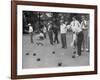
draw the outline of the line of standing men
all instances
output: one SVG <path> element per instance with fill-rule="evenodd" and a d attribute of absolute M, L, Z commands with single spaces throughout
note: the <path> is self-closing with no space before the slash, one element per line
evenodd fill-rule
<path fill-rule="evenodd" d="M 81 55 L 81 51 L 84 50 L 88 51 L 89 49 L 90 48 L 86 45 L 89 43 L 88 40 L 88 23 L 83 15 L 82 18 L 81 25 L 79 22 L 76 18 L 75 16 L 71 18 L 73 19 L 72 20 L 70 24 L 68 26 L 68 21 L 61 20 L 60 23 L 60 30 L 61 38 L 62 48 L 67 48 L 66 33 L 68 28 L 69 30 L 69 27 L 72 31 L 73 33 L 73 39 L 71 44 L 74 48 L 75 50 L 76 48 L 77 52 L 76 56 L 80 56 Z M 52 21 L 48 21 L 50 22 L 46 25 L 48 26 L 47 29 L 50 42 L 51 46 L 52 45 L 55 43 L 59 44 L 58 34 L 59 30 L 59 27 L 54 23 L 53 25 Z M 33 44 L 33 32 L 31 24 L 27 24 L 29 25 L 30 39 Z M 53 33 L 54 35 L 54 40 L 53 37 Z M 45 36 L 46 38 L 46 35 Z"/>
<path fill-rule="evenodd" d="M 79 22 L 76 18 L 75 15 L 73 18 L 72 16 L 72 20 L 70 24 L 71 25 L 68 25 L 68 21 L 61 20 L 60 23 L 60 30 L 61 38 L 62 48 L 67 48 L 66 35 L 67 29 L 71 28 L 70 29 L 72 30 L 73 34 L 73 39 L 71 45 L 75 48 L 73 49 L 77 50 L 77 52 L 76 56 L 80 56 L 83 49 L 84 50 L 89 51 L 89 46 L 86 45 L 89 43 L 88 38 L 88 21 L 86 21 L 85 16 L 82 16 L 82 19 L 80 24 Z M 49 21 L 48 26 L 48 33 L 50 41 L 50 42 L 53 46 L 53 43 L 57 42 L 58 43 L 59 43 L 58 36 L 58 29 L 56 25 L 54 24 L 53 26 L 51 21 L 50 23 Z M 55 36 L 54 41 L 53 39 L 53 32 Z"/>

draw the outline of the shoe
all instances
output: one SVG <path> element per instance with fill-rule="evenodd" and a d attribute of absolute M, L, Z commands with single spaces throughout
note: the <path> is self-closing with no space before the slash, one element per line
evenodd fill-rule
<path fill-rule="evenodd" d="M 75 57 L 79 57 L 81 55 L 75 54 Z"/>
<path fill-rule="evenodd" d="M 51 45 L 54 45 L 52 42 Z"/>
<path fill-rule="evenodd" d="M 74 51 L 73 54 L 76 54 L 76 51 Z"/>
<path fill-rule="evenodd" d="M 81 54 L 78 54 L 78 56 L 81 56 Z"/>
<path fill-rule="evenodd" d="M 65 47 L 60 47 L 63 48 Z"/>

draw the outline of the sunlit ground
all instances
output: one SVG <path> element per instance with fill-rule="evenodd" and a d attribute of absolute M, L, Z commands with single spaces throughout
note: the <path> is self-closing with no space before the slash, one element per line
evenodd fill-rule
<path fill-rule="evenodd" d="M 70 33 L 69 32 L 66 36 L 67 43 L 67 47 L 66 49 L 62 49 L 60 38 L 60 33 L 59 35 L 59 39 L 60 43 L 58 44 L 50 45 L 48 36 L 47 34 L 47 39 L 45 39 L 41 41 L 37 40 L 37 39 L 36 35 L 33 36 L 34 42 L 35 43 L 31 43 L 30 41 L 30 37 L 27 33 L 27 35 L 23 35 L 22 46 L 23 44 L 22 49 L 23 49 L 22 52 L 22 67 L 25 68 L 38 68 L 53 67 L 58 67 L 62 66 L 62 67 L 64 66 L 65 67 L 69 66 L 67 67 L 72 66 L 85 66 L 89 65 L 89 52 L 82 52 L 82 55 L 80 57 L 72 58 L 73 53 L 73 49 L 70 46 L 70 44 L 72 40 L 72 34 Z M 40 43 L 38 42 L 43 43 L 43 45 L 39 45 L 36 43 Z"/>

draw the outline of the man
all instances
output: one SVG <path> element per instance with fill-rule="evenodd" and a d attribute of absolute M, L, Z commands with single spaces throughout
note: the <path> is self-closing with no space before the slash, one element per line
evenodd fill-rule
<path fill-rule="evenodd" d="M 85 18 L 85 16 L 80 17 L 82 18 L 81 27 L 84 35 L 83 44 L 82 42 L 83 46 L 82 50 L 84 51 L 88 51 L 89 50 L 88 47 L 88 24 Z"/>
<path fill-rule="evenodd" d="M 83 34 L 79 21 L 75 19 L 77 18 L 73 17 L 72 16 L 71 28 L 73 32 L 73 40 L 74 48 L 78 51 L 77 52 L 76 56 L 80 56 L 81 54 L 81 49 L 83 38 Z M 76 49 L 76 48 L 77 48 L 78 49 Z"/>
<path fill-rule="evenodd" d="M 36 36 L 38 40 L 44 40 L 44 36 L 43 32 L 40 31 L 38 35 L 37 33 L 37 36 Z"/>
<path fill-rule="evenodd" d="M 47 30 L 45 25 L 44 24 L 43 31 L 44 37 L 46 40 L 46 34 Z"/>
<path fill-rule="evenodd" d="M 30 23 L 28 24 L 29 30 L 30 31 L 28 31 L 30 35 L 30 42 L 33 43 L 33 28 Z"/>
<path fill-rule="evenodd" d="M 48 34 L 51 46 L 52 44 L 53 46 L 53 31 L 52 27 L 52 23 L 51 20 L 48 24 Z"/>
<path fill-rule="evenodd" d="M 57 24 L 54 24 L 53 26 L 54 38 L 54 43 L 58 42 L 56 43 L 59 44 L 58 35 L 58 28 Z"/>
<path fill-rule="evenodd" d="M 66 25 L 64 24 L 64 20 L 61 20 L 60 23 L 61 23 L 60 26 L 60 30 L 61 38 L 62 48 L 67 48 L 66 37 Z"/>

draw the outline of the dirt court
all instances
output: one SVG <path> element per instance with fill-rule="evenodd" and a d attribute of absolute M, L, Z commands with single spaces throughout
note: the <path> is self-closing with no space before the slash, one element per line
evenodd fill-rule
<path fill-rule="evenodd" d="M 73 49 L 70 46 L 70 44 L 72 40 L 72 33 L 71 35 L 70 33 L 66 35 L 67 44 L 67 48 L 65 49 L 61 48 L 62 46 L 61 47 L 60 33 L 59 35 L 59 39 L 60 43 L 58 44 L 50 45 L 48 36 L 47 34 L 47 38 L 41 41 L 37 40 L 36 36 L 35 35 L 33 36 L 34 42 L 35 43 L 31 43 L 30 41 L 30 37 L 27 33 L 27 35 L 23 35 L 22 44 L 22 67 L 23 69 L 34 68 L 42 68 L 57 67 L 65 67 L 69 66 L 67 67 L 71 66 L 70 67 L 74 66 L 72 67 L 77 66 L 88 66 L 89 64 L 89 52 L 82 52 L 82 55 L 78 57 L 74 58 L 72 58 L 73 53 Z M 44 44 L 42 45 L 40 45 L 36 43 L 40 43 L 39 42 Z"/>

